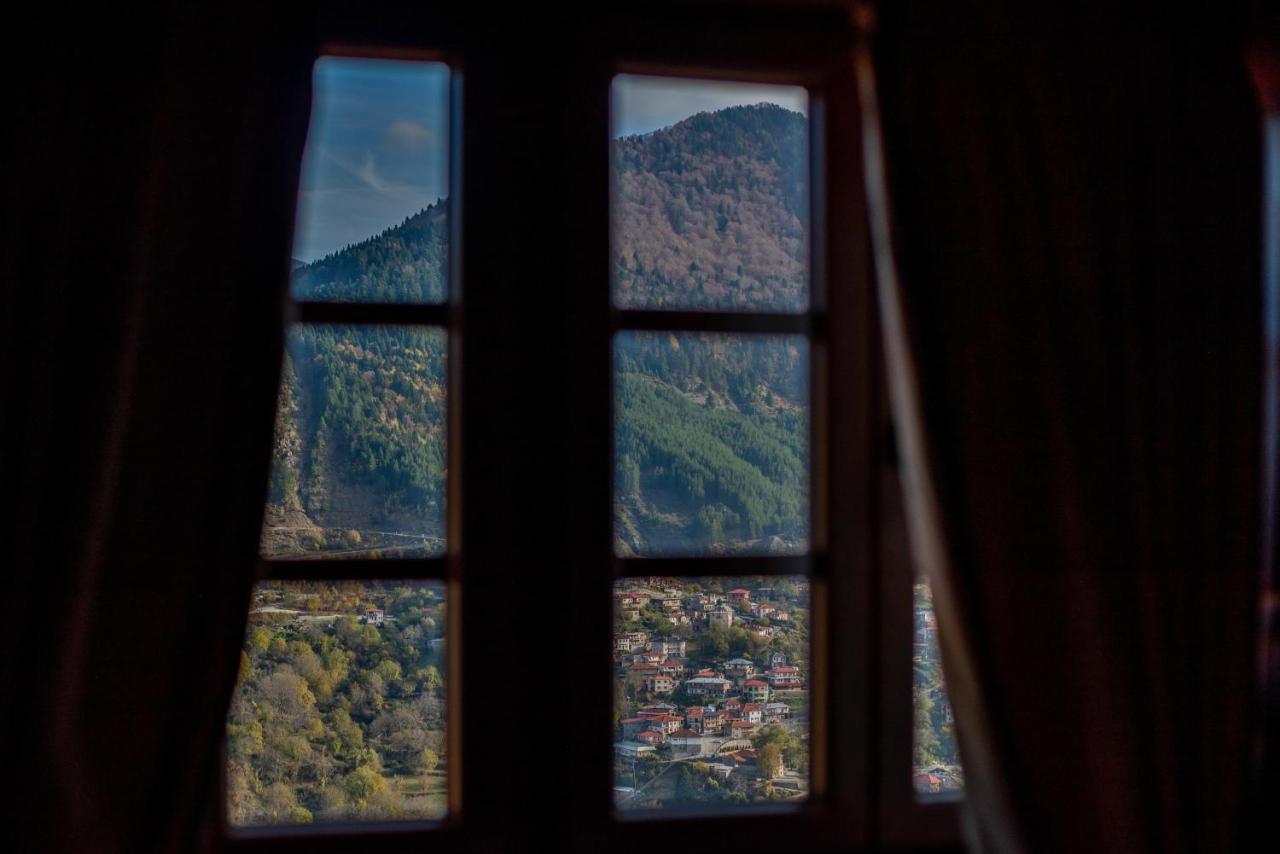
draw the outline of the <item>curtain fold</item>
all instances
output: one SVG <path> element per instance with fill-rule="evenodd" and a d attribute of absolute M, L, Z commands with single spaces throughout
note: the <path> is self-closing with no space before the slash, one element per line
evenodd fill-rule
<path fill-rule="evenodd" d="M 309 97 L 311 39 L 285 9 L 228 4 L 172 4 L 99 12 L 45 10 L 19 23 L 20 45 L 8 62 L 12 180 L 5 192 L 2 270 L 5 283 L 3 470 L 21 509 L 5 521 L 9 594 L 3 606 L 3 715 L 17 794 L 11 802 L 10 845 L 40 851 L 189 851 L 211 842 L 221 737 L 246 616 L 267 474 L 291 229 Z"/>
<path fill-rule="evenodd" d="M 1224 18 L 1128 22 L 1090 3 L 1032 14 L 993 3 L 884 4 L 873 67 L 865 50 L 860 69 L 867 137 L 878 286 L 893 413 L 902 445 L 913 556 L 934 586 L 940 639 L 964 762 L 971 846 L 988 851 L 1224 851 L 1238 840 L 1246 774 L 1259 562 L 1262 379 L 1258 114 L 1242 61 L 1240 27 Z"/>

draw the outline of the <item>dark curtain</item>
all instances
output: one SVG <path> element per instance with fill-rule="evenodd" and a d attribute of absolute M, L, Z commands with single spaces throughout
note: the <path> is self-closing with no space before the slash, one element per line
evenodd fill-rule
<path fill-rule="evenodd" d="M 881 4 L 875 56 L 888 187 L 871 195 L 882 226 L 891 199 L 892 230 L 878 228 L 882 253 L 878 279 L 894 410 L 903 450 L 914 553 L 934 583 L 940 636 L 968 780 L 966 807 L 973 846 L 998 852 L 1224 852 L 1236 844 L 1245 803 L 1260 559 L 1262 341 L 1260 118 L 1243 61 L 1244 28 L 1215 10 L 1128 19 L 1097 3 L 1021 6 L 985 2 Z"/>
<path fill-rule="evenodd" d="M 1270 838 L 1274 807 L 1280 802 L 1280 11 L 1274 11 L 1264 27 L 1259 27 L 1249 50 L 1251 72 L 1265 113 L 1265 180 L 1264 247 L 1266 387 L 1265 406 L 1264 564 L 1265 583 L 1259 644 L 1262 705 L 1255 730 L 1254 755 L 1258 782 L 1252 796 L 1250 830 L 1259 842 Z"/>
<path fill-rule="evenodd" d="M 5 845 L 32 851 L 188 851 L 210 842 L 221 737 L 244 626 L 266 482 L 297 171 L 305 135 L 311 45 L 281 8 L 235 3 L 41 7 L 8 20 L 2 270 L 3 294 L 1 457 L 6 492 L 17 500 L 3 518 L 4 587 L 0 666 L 6 765 Z"/>

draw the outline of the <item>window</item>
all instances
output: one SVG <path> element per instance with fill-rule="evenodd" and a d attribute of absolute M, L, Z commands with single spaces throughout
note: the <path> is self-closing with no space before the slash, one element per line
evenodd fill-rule
<path fill-rule="evenodd" d="M 328 55 L 315 62 L 313 111 L 302 172 L 290 281 L 291 315 L 282 363 L 270 479 L 260 546 L 263 580 L 256 586 L 227 728 L 225 816 L 236 831 L 311 825 L 437 821 L 449 815 L 452 749 L 448 721 L 449 548 L 448 525 L 450 270 L 450 69 L 435 61 Z"/>
<path fill-rule="evenodd" d="M 804 87 L 622 74 L 613 79 L 612 206 L 613 297 L 619 329 L 614 335 L 615 589 L 615 802 L 620 815 L 642 810 L 693 810 L 712 814 L 737 808 L 804 804 L 810 795 L 811 523 L 811 338 L 792 330 L 811 328 L 811 167 L 808 93 Z M 681 575 L 662 573 L 651 564 L 660 558 L 684 558 Z"/>
<path fill-rule="evenodd" d="M 377 144 L 411 152 L 448 139 L 445 189 L 407 193 L 427 181 L 397 176 L 371 143 L 321 163 L 361 201 L 406 191 L 409 207 L 347 236 L 300 259 L 288 338 L 259 585 L 246 641 L 245 684 L 311 728 L 309 690 L 321 724 L 292 747 L 333 757 L 301 768 L 285 784 L 227 773 L 233 845 L 359 848 L 376 831 L 380 848 L 481 846 L 509 850 L 680 850 L 709 843 L 827 851 L 873 842 L 877 765 L 911 797 L 910 628 L 899 645 L 907 691 L 892 702 L 880 679 L 879 651 L 892 637 L 880 598 L 910 623 L 911 596 L 891 598 L 879 575 L 879 395 L 848 22 L 840 11 L 715 9 L 557 21 L 453 21 L 437 11 L 390 12 L 376 3 L 378 14 L 322 21 L 324 37 L 382 47 L 328 52 L 317 67 L 315 122 L 338 116 L 321 107 L 327 72 L 410 59 L 409 48 L 437 48 L 447 128 L 385 116 Z M 253 769 L 258 735 L 248 694 L 232 705 L 227 758 Z M 707 91 L 729 96 L 683 130 L 707 157 L 693 165 L 665 129 L 695 116 Z M 742 135 L 747 127 L 766 148 L 737 155 L 713 144 Z M 306 171 L 298 233 L 334 221 L 308 208 Z M 647 86 L 650 101 L 682 115 L 639 120 Z M 237 820 L 235 799 L 248 788 L 255 814 Z M 716 186 L 750 166 L 748 188 Z M 876 728 L 888 715 L 902 716 L 902 733 Z M 676 220 L 677 239 L 654 239 Z M 770 93 L 744 103 L 733 92 Z"/>

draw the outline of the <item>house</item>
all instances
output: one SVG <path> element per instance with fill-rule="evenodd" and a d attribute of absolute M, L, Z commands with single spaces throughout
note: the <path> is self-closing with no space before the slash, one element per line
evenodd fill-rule
<path fill-rule="evenodd" d="M 640 611 L 638 608 L 630 607 L 625 607 L 620 610 L 620 612 L 622 619 L 627 622 L 634 622 L 639 620 L 640 616 Z"/>
<path fill-rule="evenodd" d="M 790 717 L 791 712 L 789 704 L 781 702 L 766 702 L 763 708 L 763 723 L 780 723 Z"/>
<path fill-rule="evenodd" d="M 653 746 L 641 742 L 625 741 L 614 744 L 615 753 L 619 758 L 632 761 L 651 755 L 656 755 L 656 750 Z"/>
<path fill-rule="evenodd" d="M 673 714 L 664 714 L 649 719 L 650 728 L 662 732 L 664 736 L 677 730 L 683 728 L 683 717 Z"/>
<path fill-rule="evenodd" d="M 697 676 L 684 682 L 685 693 L 695 696 L 726 696 L 732 688 L 732 681 L 723 678 L 711 676 Z"/>
<path fill-rule="evenodd" d="M 726 676 L 737 679 L 747 678 L 754 674 L 755 670 L 755 666 L 753 662 L 747 659 L 741 658 L 736 658 L 725 662 L 724 667 Z"/>
<path fill-rule="evenodd" d="M 647 632 L 622 632 L 614 635 L 614 651 L 626 653 L 641 649 L 647 644 L 648 636 Z"/>
<path fill-rule="evenodd" d="M 803 687 L 803 679 L 797 666 L 783 666 L 771 669 L 767 675 L 768 684 L 775 690 L 795 689 Z"/>
<path fill-rule="evenodd" d="M 743 705 L 741 711 L 742 720 L 755 724 L 759 724 L 763 722 L 763 703 L 750 702 Z"/>
<path fill-rule="evenodd" d="M 675 682 L 670 676 L 664 675 L 652 675 L 645 678 L 645 689 L 651 693 L 658 694 L 671 694 L 675 689 Z"/>
<path fill-rule="evenodd" d="M 742 683 L 742 688 L 743 694 L 749 704 L 758 704 L 767 702 L 769 697 L 770 688 L 769 683 L 763 680 L 755 679 L 751 679 Z"/>
<path fill-rule="evenodd" d="M 738 588 L 730 591 L 726 594 L 729 603 L 737 607 L 744 608 L 749 607 L 751 594 L 750 591 L 742 588 Z"/>
<path fill-rule="evenodd" d="M 376 607 L 367 607 L 360 622 L 372 625 L 381 625 L 385 619 L 384 611 Z"/>
<path fill-rule="evenodd" d="M 640 609 L 649 603 L 649 596 L 630 591 L 625 591 L 617 595 L 620 607 Z"/>
<path fill-rule="evenodd" d="M 682 728 L 671 733 L 667 742 L 672 751 L 672 756 L 677 759 L 700 755 L 706 752 L 707 740 L 699 733 L 686 728 Z"/>
<path fill-rule="evenodd" d="M 686 653 L 687 641 L 682 639 L 674 638 L 660 638 L 653 641 L 650 646 L 651 651 L 660 653 L 664 656 L 675 656 L 684 657 Z"/>
<path fill-rule="evenodd" d="M 764 639 L 772 638 L 776 634 L 776 629 L 772 626 L 750 625 L 748 630 L 753 636 Z"/>
<path fill-rule="evenodd" d="M 723 733 L 728 721 L 728 716 L 724 711 L 713 711 L 705 712 L 702 719 L 702 732 L 707 735 L 719 735 Z"/>
<path fill-rule="evenodd" d="M 734 613 L 732 609 L 726 606 L 722 606 L 709 612 L 709 620 L 712 626 L 719 626 L 726 629 L 732 626 L 734 618 Z"/>
<path fill-rule="evenodd" d="M 652 717 L 667 714 L 676 714 L 680 708 L 673 704 L 665 702 L 659 702 L 647 705 L 641 708 L 638 712 L 638 716 L 646 717 Z"/>
<path fill-rule="evenodd" d="M 659 675 L 659 669 L 657 664 L 638 662 L 627 666 L 626 671 L 626 676 L 629 681 L 637 685 L 642 685 L 646 679 L 652 676 Z"/>
<path fill-rule="evenodd" d="M 775 651 L 769 655 L 768 665 L 770 669 L 775 669 L 779 667 L 786 666 L 788 661 L 786 654 L 779 651 Z"/>
<path fill-rule="evenodd" d="M 736 738 L 747 737 L 755 733 L 759 727 L 759 724 L 744 720 L 733 720 L 729 726 L 729 734 L 731 738 Z"/>
<path fill-rule="evenodd" d="M 719 705 L 721 710 L 730 715 L 736 716 L 740 711 L 742 703 L 740 699 L 734 698 L 723 700 Z"/>
<path fill-rule="evenodd" d="M 700 734 L 703 732 L 704 719 L 705 713 L 703 708 L 698 706 L 693 706 L 685 710 L 685 725 L 687 729 Z"/>
<path fill-rule="evenodd" d="M 660 729 L 652 729 L 639 732 L 636 736 L 636 740 L 644 744 L 656 747 L 665 744 L 667 740 L 667 735 L 665 731 Z"/>
<path fill-rule="evenodd" d="M 638 717 L 634 717 L 620 721 L 624 740 L 634 740 L 637 734 L 642 731 L 649 729 L 649 722 L 646 718 Z"/>

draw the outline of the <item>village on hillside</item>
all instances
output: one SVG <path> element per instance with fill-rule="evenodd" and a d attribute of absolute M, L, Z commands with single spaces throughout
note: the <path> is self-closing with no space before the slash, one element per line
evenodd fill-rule
<path fill-rule="evenodd" d="M 809 587 L 806 578 L 736 579 L 629 578 L 616 583 L 613 647 L 616 677 L 615 802 L 620 809 L 657 808 L 679 805 L 713 806 L 805 799 L 808 794 L 808 703 Z"/>
<path fill-rule="evenodd" d="M 913 752 L 913 787 L 919 795 L 955 793 L 963 789 L 964 780 L 955 733 L 955 720 L 943 677 L 932 593 L 927 583 L 917 583 L 914 587 L 913 689 L 915 721 Z"/>

